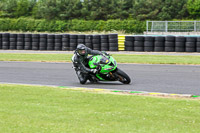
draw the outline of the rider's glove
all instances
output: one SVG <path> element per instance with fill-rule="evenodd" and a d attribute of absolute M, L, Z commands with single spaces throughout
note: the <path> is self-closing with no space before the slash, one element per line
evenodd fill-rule
<path fill-rule="evenodd" d="M 95 74 L 99 71 L 96 69 L 91 69 L 91 72 Z"/>

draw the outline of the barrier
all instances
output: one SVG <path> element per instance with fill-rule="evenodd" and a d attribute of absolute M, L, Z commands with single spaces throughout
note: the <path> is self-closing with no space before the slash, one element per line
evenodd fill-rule
<path fill-rule="evenodd" d="M 131 51 L 158 52 L 200 52 L 200 36 L 193 36 L 195 37 L 187 36 L 121 36 L 117 34 L 90 35 L 63 34 L 28 34 L 0 33 L 0 49 L 7 50 L 53 50 L 72 51 L 76 49 L 78 43 L 83 43 L 88 47 L 95 50 L 108 51 L 116 51 L 120 50 Z"/>
<path fill-rule="evenodd" d="M 125 45 L 124 47 L 125 40 L 125 36 L 123 35 L 118 35 L 118 50 L 123 51 L 125 50 Z"/>
<path fill-rule="evenodd" d="M 108 51 L 118 51 L 118 34 L 113 34 L 95 35 L 67 34 L 22 34 L 4 33 L 0 33 L 0 49 L 11 50 L 54 50 L 71 51 L 75 50 L 78 44 L 80 43 L 84 44 L 88 47 L 95 50 Z"/>
<path fill-rule="evenodd" d="M 135 51 L 154 52 L 200 52 L 200 37 L 196 36 L 197 37 L 181 36 L 126 36 L 125 39 L 125 51 Z"/>

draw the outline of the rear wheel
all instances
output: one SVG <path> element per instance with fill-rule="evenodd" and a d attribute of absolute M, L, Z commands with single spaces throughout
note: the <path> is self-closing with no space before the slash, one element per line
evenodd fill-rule
<path fill-rule="evenodd" d="M 124 72 L 118 68 L 116 71 L 116 73 L 119 79 L 119 81 L 125 84 L 129 84 L 131 81 L 130 77 Z"/>

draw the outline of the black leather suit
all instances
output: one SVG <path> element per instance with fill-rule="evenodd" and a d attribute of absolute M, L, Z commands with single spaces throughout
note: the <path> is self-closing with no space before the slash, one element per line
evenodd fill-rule
<path fill-rule="evenodd" d="M 90 78 L 88 77 L 88 73 L 91 73 L 92 71 L 93 70 L 89 68 L 88 63 L 89 59 L 88 55 L 103 55 L 103 53 L 99 51 L 90 49 L 91 48 L 85 47 L 85 50 L 86 52 L 84 56 L 80 56 L 77 52 L 76 50 L 74 53 L 73 59 L 74 67 L 79 68 L 76 71 L 81 84 L 85 84 L 88 78 L 90 81 Z"/>

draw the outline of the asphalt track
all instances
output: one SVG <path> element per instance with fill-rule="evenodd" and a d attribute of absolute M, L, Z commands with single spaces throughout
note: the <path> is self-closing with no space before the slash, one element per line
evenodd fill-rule
<path fill-rule="evenodd" d="M 53 63 L 31 62 L 6 62 L 0 61 L 0 83 L 11 83 L 34 84 L 50 85 L 63 86 L 72 86 L 79 87 L 98 88 L 124 90 L 142 91 L 178 94 L 185 94 L 200 95 L 200 81 L 199 83 L 200 75 L 200 66 L 186 65 L 155 65 L 133 64 L 118 64 L 118 67 L 125 71 L 131 78 L 132 81 L 130 85 L 124 85 L 118 82 L 103 82 L 94 84 L 88 83 L 84 85 L 79 84 L 78 80 L 74 71 L 71 63 Z"/>

